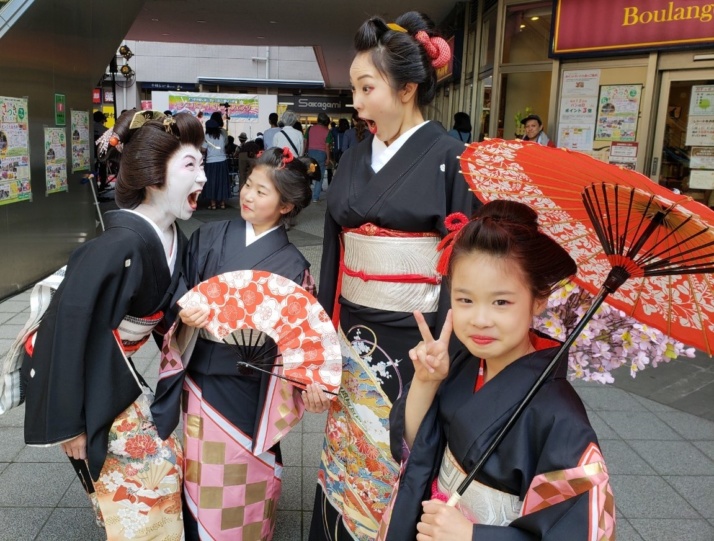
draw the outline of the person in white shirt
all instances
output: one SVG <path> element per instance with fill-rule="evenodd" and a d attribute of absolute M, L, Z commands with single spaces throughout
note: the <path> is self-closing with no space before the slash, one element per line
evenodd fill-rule
<path fill-rule="evenodd" d="M 288 147 L 297 156 L 303 155 L 304 151 L 304 141 L 303 134 L 292 126 L 299 120 L 297 116 L 292 110 L 286 110 L 281 117 L 281 121 L 285 127 L 279 129 L 273 139 L 273 147 Z"/>
<path fill-rule="evenodd" d="M 270 128 L 266 130 L 263 134 L 264 148 L 266 149 L 274 147 L 274 138 L 277 133 L 279 133 L 280 129 L 278 126 L 278 117 L 277 113 L 271 113 L 269 116 L 269 120 Z"/>

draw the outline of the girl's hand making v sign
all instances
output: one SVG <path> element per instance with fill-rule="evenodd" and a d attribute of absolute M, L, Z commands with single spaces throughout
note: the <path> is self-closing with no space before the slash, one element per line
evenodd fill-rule
<path fill-rule="evenodd" d="M 423 316 L 419 311 L 415 311 L 414 315 L 423 340 L 408 352 L 414 366 L 415 372 L 408 393 L 406 406 L 404 440 L 411 449 L 420 425 L 436 394 L 440 384 L 448 374 L 450 362 L 448 351 L 449 342 L 453 326 L 451 309 L 448 311 L 443 327 L 438 339 L 434 339 L 428 326 Z"/>
<path fill-rule="evenodd" d="M 415 371 L 414 378 L 422 382 L 441 382 L 448 374 L 450 361 L 448 352 L 448 348 L 453 326 L 452 319 L 452 311 L 449 309 L 443 327 L 438 339 L 434 339 L 428 326 L 421 312 L 415 310 L 414 315 L 423 340 L 409 351 L 409 356 L 414 365 Z"/>

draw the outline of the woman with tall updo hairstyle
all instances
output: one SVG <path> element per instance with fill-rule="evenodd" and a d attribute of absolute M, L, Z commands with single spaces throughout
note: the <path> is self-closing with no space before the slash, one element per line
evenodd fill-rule
<path fill-rule="evenodd" d="M 104 214 L 105 233 L 77 248 L 71 255 L 62 281 L 43 316 L 38 330 L 26 340 L 22 377 L 26 392 L 25 437 L 27 445 L 59 445 L 68 457 L 88 493 L 99 525 L 106 528 L 106 539 L 149 538 L 160 528 L 162 539 L 182 537 L 181 494 L 183 454 L 179 440 L 171 433 L 160 440 L 148 409 L 154 396 L 129 359 L 154 332 L 157 341 L 168 326 L 169 301 L 178 285 L 186 240 L 174 221 L 189 218 L 195 209 L 198 197 L 205 182 L 201 151 L 203 132 L 200 122 L 188 113 L 168 118 L 159 112 L 131 110 L 119 117 L 114 128 L 106 131 L 97 142 L 99 159 L 121 159 L 116 185 L 117 210 Z"/>
<path fill-rule="evenodd" d="M 409 11 L 390 24 L 377 16 L 363 23 L 353 40 L 357 52 L 350 69 L 354 108 L 370 130 L 367 138 L 345 152 L 328 191 L 319 299 L 341 331 L 343 342 L 343 372 L 341 395 L 330 405 L 309 539 L 314 540 L 355 539 L 365 541 L 375 538 L 399 469 L 389 450 L 389 413 L 392 405 L 414 374 L 407 353 L 420 336 L 413 310 L 423 311 L 429 329 L 439 333 L 450 303 L 436 270 L 437 245 L 446 232 L 443 220 L 454 211 L 470 214 L 473 197 L 459 171 L 458 156 L 464 147 L 448 135 L 439 123 L 426 121 L 424 110 L 435 99 L 436 69 L 449 62 L 450 48 L 436 32 L 432 21 L 423 14 Z"/>
<path fill-rule="evenodd" d="M 204 330 L 212 309 L 207 305 L 180 309 L 181 326 L 175 331 L 197 337 L 191 353 L 176 352 L 183 365 L 169 364 L 159 382 L 152 411 L 161 437 L 170 434 L 176 427 L 183 402 L 186 465 L 184 491 L 186 541 L 223 540 L 247 541 L 272 539 L 282 484 L 283 467 L 279 441 L 302 417 L 303 411 L 324 412 L 329 400 L 316 383 L 302 392 L 285 381 L 248 368 L 239 368 L 236 362 L 241 360 L 231 342 L 241 344 L 253 354 L 244 360 L 275 357 L 277 349 L 273 340 L 265 334 L 236 332 L 221 342 Z M 207 223 L 192 234 L 184 263 L 184 273 L 187 289 L 221 273 L 253 269 L 278 274 L 300 285 L 312 294 L 316 294 L 315 283 L 309 271 L 310 264 L 287 237 L 285 226 L 310 204 L 311 191 L 308 167 L 290 149 L 273 147 L 258 157 L 240 192 L 241 216 L 232 220 Z M 207 449 L 220 449 L 221 476 L 200 474 L 215 469 L 217 455 Z M 218 491 L 223 496 L 206 506 L 206 494 Z M 237 484 L 248 484 L 245 490 L 238 490 Z M 173 347 L 171 341 L 165 341 L 164 349 Z M 288 418 L 296 421 L 287 425 Z"/>

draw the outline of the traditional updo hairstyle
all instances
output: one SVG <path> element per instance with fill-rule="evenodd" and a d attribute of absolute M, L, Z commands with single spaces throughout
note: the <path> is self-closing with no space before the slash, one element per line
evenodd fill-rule
<path fill-rule="evenodd" d="M 452 276 L 455 264 L 461 258 L 473 253 L 480 253 L 515 262 L 521 269 L 535 299 L 546 299 L 557 287 L 562 280 L 577 273 L 576 263 L 558 243 L 539 229 L 537 222 L 538 214 L 527 205 L 513 201 L 501 200 L 494 200 L 480 207 L 470 222 L 459 231 L 454 242 L 448 268 L 448 277 Z"/>
<path fill-rule="evenodd" d="M 308 175 L 308 169 L 305 163 L 298 158 L 294 157 L 290 150 L 274 147 L 266 150 L 257 158 L 254 168 L 262 167 L 280 195 L 280 204 L 293 204 L 293 209 L 288 213 L 281 215 L 280 224 L 289 225 L 300 212 L 310 204 L 312 196 L 311 182 Z"/>
<path fill-rule="evenodd" d="M 118 160 L 120 165 L 116 181 L 115 198 L 117 205 L 121 208 L 134 209 L 145 200 L 147 186 L 163 186 L 166 182 L 168 162 L 182 145 L 189 145 L 200 149 L 204 139 L 203 129 L 199 120 L 189 113 L 182 113 L 166 118 L 162 113 L 154 111 L 142 112 L 151 118 L 137 128 L 129 129 L 133 119 L 138 112 L 134 109 L 125 112 L 118 118 L 110 136 L 110 143 L 103 152 L 99 149 L 101 160 Z"/>
<path fill-rule="evenodd" d="M 390 29 L 382 18 L 374 17 L 363 23 L 354 38 L 354 45 L 357 53 L 370 52 L 372 61 L 375 67 L 393 87 L 396 92 L 403 89 L 407 83 L 414 83 L 418 85 L 416 102 L 421 109 L 433 101 L 436 91 L 436 71 L 432 64 L 432 60 L 425 48 L 414 36 L 420 31 L 424 31 L 429 37 L 440 36 L 435 30 L 433 21 L 426 15 L 412 10 L 398 17 L 394 22 L 408 32 L 404 32 Z"/>

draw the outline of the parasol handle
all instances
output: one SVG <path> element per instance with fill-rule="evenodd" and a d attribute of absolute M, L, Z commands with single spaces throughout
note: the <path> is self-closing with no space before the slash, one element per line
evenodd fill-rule
<path fill-rule="evenodd" d="M 627 279 L 622 273 L 617 271 L 618 266 L 611 270 L 607 283 L 601 289 L 586 313 L 581 319 L 548 365 L 527 393 L 524 398 L 471 471 L 457 489 L 446 504 L 450 506 L 455 506 L 482 468 L 485 463 L 492 455 L 500 443 L 505 437 L 558 363 L 582 331 L 609 294 L 615 291 Z M 613 272 L 620 275 L 611 279 Z M 615 285 L 616 281 L 621 283 Z"/>
<path fill-rule="evenodd" d="M 446 504 L 446 505 L 451 507 L 455 507 L 461 499 L 462 496 L 458 491 L 451 495 Z"/>

